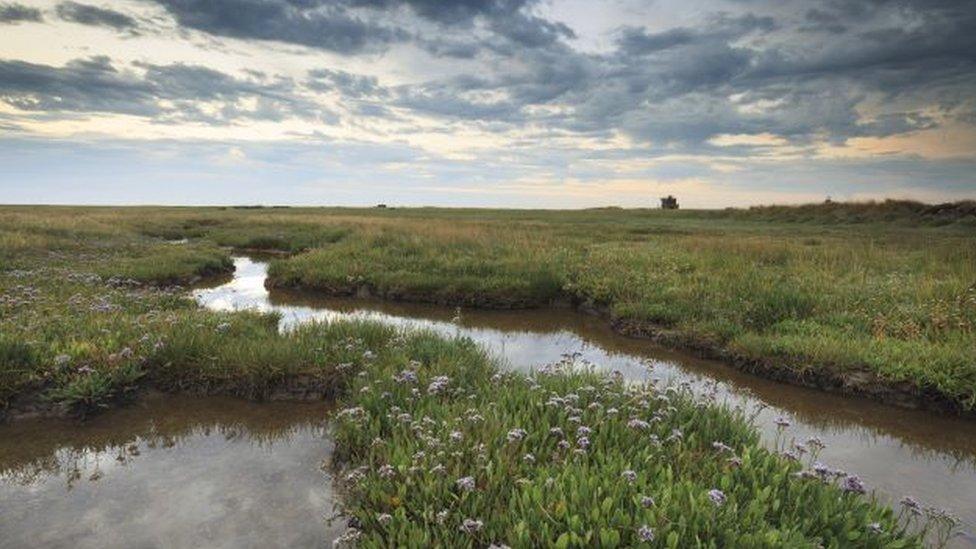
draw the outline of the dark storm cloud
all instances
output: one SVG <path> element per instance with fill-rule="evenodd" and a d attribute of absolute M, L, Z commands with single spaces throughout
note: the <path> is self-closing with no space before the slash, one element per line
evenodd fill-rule
<path fill-rule="evenodd" d="M 446 1 L 424 0 L 154 0 L 174 16 L 180 25 L 216 35 L 245 39 L 271 40 L 323 49 L 345 54 L 380 51 L 395 43 L 414 41 L 431 53 L 452 57 L 473 57 L 479 48 L 491 48 L 500 45 L 442 36 L 426 36 L 424 32 L 410 25 L 408 14 L 451 31 L 470 28 L 479 21 L 496 36 L 513 46 L 526 48 L 541 47 L 575 35 L 568 26 L 529 14 L 526 8 L 536 2 L 521 0 L 456 0 Z"/>
<path fill-rule="evenodd" d="M 137 22 L 133 17 L 111 9 L 68 1 L 59 4 L 55 10 L 60 19 L 80 24 L 92 26 L 104 26 L 120 30 L 129 30 L 137 28 Z"/>
<path fill-rule="evenodd" d="M 21 22 L 41 22 L 43 19 L 40 9 L 35 8 L 16 3 L 5 3 L 0 5 L 0 24 L 15 24 Z"/>
<path fill-rule="evenodd" d="M 556 40 L 517 50 L 495 47 L 492 52 L 518 69 L 491 71 L 398 89 L 398 105 L 435 115 L 503 124 L 539 123 L 576 132 L 600 132 L 617 129 L 641 140 L 698 147 L 714 135 L 769 132 L 795 139 L 800 144 L 816 136 L 838 141 L 857 136 L 885 136 L 932 128 L 937 123 L 926 111 L 934 107 L 947 112 L 972 113 L 976 86 L 976 4 L 945 1 L 932 3 L 868 0 L 861 2 L 824 2 L 818 10 L 807 10 L 797 21 L 754 13 L 716 13 L 705 17 L 696 25 L 651 32 L 637 26 L 619 29 L 615 50 L 604 54 L 585 54 Z M 869 98 L 882 102 L 903 101 L 899 109 L 864 119 L 858 107 Z M 835 37 L 825 43 L 808 41 L 812 24 Z M 560 114 L 532 110 L 532 106 L 560 105 Z M 748 10 L 763 10 L 764 2 L 747 2 Z M 478 92 L 489 93 L 490 101 Z M 845 28 L 828 28 L 842 23 Z"/>
<path fill-rule="evenodd" d="M 98 111 L 148 115 L 159 111 L 152 103 L 153 93 L 148 83 L 121 74 L 112 65 L 107 57 L 95 57 L 87 59 L 71 61 L 62 68 L 11 60 L 0 61 L 0 99 L 17 108 L 33 111 Z"/>
<path fill-rule="evenodd" d="M 350 11 L 344 3 L 310 0 L 156 0 L 175 17 L 180 25 L 217 35 L 237 38 L 281 41 L 348 54 L 385 47 L 391 43 L 407 39 L 405 32 L 393 26 L 371 20 Z"/>
<path fill-rule="evenodd" d="M 243 118 L 277 120 L 290 116 L 309 118 L 330 119 L 331 114 L 294 94 L 294 83 L 284 79 L 269 82 L 240 79 L 209 68 L 182 64 L 158 65 L 144 63 L 134 65 L 143 72 L 117 69 L 106 56 L 72 60 L 62 68 L 19 61 L 0 60 L 0 100 L 20 109 L 37 113 L 59 112 L 70 113 L 115 113 L 152 117 L 159 122 L 191 121 L 215 123 L 227 123 Z M 244 99 L 253 99 L 256 108 L 243 108 L 239 102 Z M 214 114 L 203 107 L 206 102 L 217 106 L 218 113 Z"/>

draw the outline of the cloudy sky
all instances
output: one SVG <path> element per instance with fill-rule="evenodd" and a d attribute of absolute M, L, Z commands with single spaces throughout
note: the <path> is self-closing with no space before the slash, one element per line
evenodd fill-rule
<path fill-rule="evenodd" d="M 674 194 L 688 207 L 895 197 L 935 201 L 976 198 L 976 2 L 965 0 L 245 0 L 0 0 L 0 203 L 315 204 L 366 205 L 371 204 L 554 207 L 653 205 L 659 195 Z"/>

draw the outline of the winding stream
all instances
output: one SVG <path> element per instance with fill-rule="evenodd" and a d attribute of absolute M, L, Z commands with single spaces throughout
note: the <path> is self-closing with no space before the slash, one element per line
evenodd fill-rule
<path fill-rule="evenodd" d="M 108 411 L 84 423 L 50 419 L 26 419 L 0 426 L 0 547 L 234 547 L 323 546 L 340 528 L 322 519 L 332 512 L 335 497 L 321 464 L 331 453 L 325 403 L 253 403 L 221 397 L 198 398 L 155 395 L 129 407 Z M 609 370 L 618 370 L 631 379 L 657 378 L 688 382 L 703 389 L 715 385 L 722 397 L 761 410 L 756 419 L 767 443 L 775 439 L 774 419 L 781 416 L 793 422 L 788 433 L 800 440 L 817 435 L 827 444 L 820 461 L 856 473 L 889 504 L 908 494 L 929 505 L 949 509 L 964 521 L 967 532 L 976 524 L 976 423 L 773 382 L 746 374 L 723 364 L 664 349 L 650 342 L 616 335 L 604 320 L 567 310 L 481 311 L 356 299 L 335 299 L 302 292 L 265 290 L 267 263 L 238 256 L 234 276 L 223 283 L 192 292 L 201 305 L 218 310 L 255 309 L 280 313 L 282 330 L 312 320 L 367 319 L 402 327 L 417 327 L 471 338 L 498 355 L 510 367 L 523 370 L 562 360 L 565 356 Z M 976 547 L 973 536 L 958 537 L 953 546 Z"/>
<path fill-rule="evenodd" d="M 312 320 L 326 321 L 349 318 L 368 319 L 397 326 L 427 328 L 444 334 L 468 336 L 494 352 L 512 368 L 526 369 L 558 361 L 569 353 L 604 370 L 618 370 L 631 379 L 657 378 L 688 382 L 701 386 L 717 383 L 720 395 L 751 407 L 764 406 L 756 419 L 766 441 L 772 444 L 776 431 L 773 420 L 781 416 L 793 422 L 788 433 L 800 440 L 817 435 L 828 445 L 820 455 L 823 462 L 859 475 L 881 498 L 893 504 L 907 494 L 929 505 L 949 509 L 964 521 L 965 530 L 972 531 L 976 520 L 976 422 L 941 416 L 929 412 L 897 408 L 868 401 L 775 382 L 744 373 L 727 365 L 662 348 L 648 341 L 629 338 L 614 333 L 605 320 L 567 310 L 488 311 L 455 309 L 446 307 L 356 299 L 328 298 L 312 293 L 266 290 L 267 263 L 242 257 L 235 259 L 236 271 L 231 281 L 214 288 L 197 290 L 194 295 L 204 306 L 220 310 L 249 308 L 280 313 L 282 329 Z M 976 547 L 971 536 L 958 541 Z"/>

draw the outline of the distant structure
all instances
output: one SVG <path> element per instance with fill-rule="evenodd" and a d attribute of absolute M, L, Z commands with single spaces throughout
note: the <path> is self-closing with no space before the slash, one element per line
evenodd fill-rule
<path fill-rule="evenodd" d="M 377 203 L 376 208 L 384 209 L 388 207 L 386 206 L 388 205 L 380 203 L 382 204 L 378 204 Z"/>
<path fill-rule="evenodd" d="M 675 210 L 679 208 L 678 202 L 676 198 L 671 195 L 666 196 L 661 198 L 661 208 L 668 210 Z"/>

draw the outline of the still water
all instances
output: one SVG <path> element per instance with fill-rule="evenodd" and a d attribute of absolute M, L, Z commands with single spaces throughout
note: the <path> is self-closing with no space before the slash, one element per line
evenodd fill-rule
<path fill-rule="evenodd" d="M 84 422 L 49 419 L 24 419 L 0 426 L 0 548 L 214 547 L 221 548 L 316 547 L 333 538 L 339 525 L 329 526 L 323 517 L 333 511 L 332 484 L 322 466 L 333 448 L 327 434 L 327 407 L 321 403 L 253 403 L 222 397 L 198 398 L 160 395 L 149 397 L 132 406 L 108 411 Z"/>
<path fill-rule="evenodd" d="M 618 370 L 631 379 L 656 378 L 690 382 L 701 387 L 717 383 L 721 396 L 752 408 L 763 407 L 756 420 L 769 444 L 775 437 L 774 418 L 785 417 L 793 423 L 787 432 L 799 440 L 816 435 L 827 444 L 820 461 L 859 475 L 883 499 L 893 504 L 907 494 L 928 505 L 949 509 L 963 520 L 965 531 L 972 531 L 976 520 L 976 422 L 941 416 L 929 412 L 900 409 L 872 402 L 774 382 L 746 374 L 719 362 L 704 360 L 682 353 L 667 350 L 648 341 L 624 337 L 613 332 L 604 320 L 567 310 L 477 311 L 417 304 L 392 303 L 375 300 L 327 298 L 311 293 L 266 290 L 267 263 L 246 258 L 236 258 L 234 278 L 217 287 L 194 291 L 195 298 L 206 307 L 222 310 L 250 308 L 281 313 L 282 330 L 299 323 L 349 318 L 368 319 L 398 326 L 426 328 L 446 334 L 467 336 L 487 347 L 513 368 L 526 369 L 554 362 L 571 353 L 601 369 Z M 964 539 L 958 542 L 976 546 Z"/>

